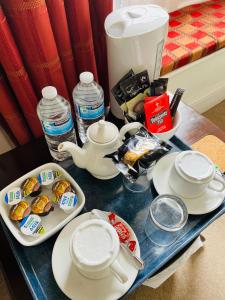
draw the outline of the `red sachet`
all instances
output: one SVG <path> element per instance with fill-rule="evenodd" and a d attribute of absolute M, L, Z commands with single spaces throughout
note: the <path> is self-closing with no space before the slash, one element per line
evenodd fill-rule
<path fill-rule="evenodd" d="M 130 234 L 129 230 L 123 222 L 119 221 L 118 222 L 117 215 L 114 213 L 110 213 L 108 216 L 109 221 L 116 231 L 119 237 L 121 243 L 126 243 L 131 252 L 134 252 L 136 248 L 136 241 L 132 240 L 130 240 Z"/>
<path fill-rule="evenodd" d="M 172 124 L 172 120 L 170 112 L 169 101 L 169 96 L 165 93 L 161 95 L 156 97 L 155 96 L 151 97 L 146 96 L 144 100 L 145 101 L 144 106 L 145 115 L 146 123 L 146 128 L 147 126 L 149 132 L 154 133 L 160 133 L 165 132 L 171 129 L 172 129 L 173 125 Z"/>
<path fill-rule="evenodd" d="M 125 224 L 117 220 L 116 219 L 116 214 L 112 213 L 108 216 L 108 217 L 111 224 L 115 229 L 116 230 L 118 235 L 121 242 L 124 243 L 130 238 L 130 233 L 128 229 L 125 225 Z"/>

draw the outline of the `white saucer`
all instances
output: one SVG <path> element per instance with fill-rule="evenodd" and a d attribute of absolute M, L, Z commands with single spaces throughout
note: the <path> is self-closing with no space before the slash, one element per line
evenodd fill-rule
<path fill-rule="evenodd" d="M 208 213 L 214 210 L 220 206 L 224 200 L 225 195 L 225 191 L 221 192 L 217 192 L 210 189 L 206 189 L 205 193 L 201 196 L 194 198 L 189 198 L 179 197 L 183 200 L 187 207 L 189 215 L 190 214 L 196 215 Z M 175 159 L 179 152 L 175 152 L 165 156 L 158 161 L 153 170 L 153 182 L 156 190 L 159 195 L 164 194 L 168 194 L 177 195 L 171 188 L 168 183 L 168 181 L 170 174 L 170 170 Z"/>
<path fill-rule="evenodd" d="M 69 298 L 79 300 L 88 300 L 92 299 L 101 300 L 116 300 L 125 294 L 132 285 L 136 278 L 138 273 L 138 271 L 132 264 L 129 257 L 126 256 L 124 251 L 120 250 L 118 259 L 123 269 L 127 271 L 128 281 L 123 285 L 113 274 L 103 279 L 94 280 L 86 278 L 79 273 L 72 262 L 69 251 L 69 242 L 73 232 L 78 225 L 89 218 L 90 213 L 86 213 L 79 216 L 73 220 L 62 230 L 57 239 L 54 246 L 52 256 L 52 267 L 54 276 L 57 283 L 60 288 Z M 140 256 L 140 247 L 136 235 L 128 224 L 120 218 L 117 218 L 124 222 L 131 232 L 131 239 L 137 241 L 135 254 Z"/>

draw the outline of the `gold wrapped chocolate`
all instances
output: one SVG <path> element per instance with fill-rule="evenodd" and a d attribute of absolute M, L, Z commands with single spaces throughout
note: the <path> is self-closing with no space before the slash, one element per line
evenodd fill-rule
<path fill-rule="evenodd" d="M 13 206 L 10 212 L 10 216 L 11 220 L 15 221 L 19 221 L 23 219 L 25 217 L 29 215 L 31 211 L 31 209 L 28 202 L 26 201 L 22 201 L 17 204 L 18 205 Z"/>
<path fill-rule="evenodd" d="M 27 179 L 23 182 L 21 188 L 23 191 L 23 193 L 24 197 L 29 196 L 37 196 L 41 191 L 41 187 L 37 177 L 31 177 Z"/>
<path fill-rule="evenodd" d="M 43 216 L 48 215 L 50 211 L 54 209 L 50 200 L 47 195 L 41 195 L 34 199 L 34 201 L 32 203 L 31 209 L 33 213 Z"/>
<path fill-rule="evenodd" d="M 55 195 L 56 199 L 53 200 L 57 202 L 58 202 L 63 194 L 67 192 L 70 192 L 72 189 L 70 182 L 66 180 L 60 180 L 58 181 L 53 185 L 52 190 Z"/>

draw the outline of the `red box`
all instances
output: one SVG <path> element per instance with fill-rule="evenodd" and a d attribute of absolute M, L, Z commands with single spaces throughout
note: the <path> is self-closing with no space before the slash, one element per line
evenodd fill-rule
<path fill-rule="evenodd" d="M 149 132 L 154 133 L 160 133 L 165 132 L 171 129 L 172 129 L 173 125 L 172 124 L 172 120 L 170 112 L 169 100 L 169 96 L 165 93 L 165 94 L 158 96 L 148 97 L 147 95 L 144 99 L 144 106 L 146 123 L 146 127 L 147 127 Z"/>

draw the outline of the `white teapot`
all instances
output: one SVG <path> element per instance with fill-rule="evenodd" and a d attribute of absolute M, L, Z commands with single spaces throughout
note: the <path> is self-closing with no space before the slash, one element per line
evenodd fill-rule
<path fill-rule="evenodd" d="M 114 152 L 119 148 L 126 133 L 130 131 L 136 132 L 142 125 L 141 123 L 135 122 L 127 124 L 122 127 L 120 131 L 118 129 L 112 122 L 101 120 L 97 122 L 90 125 L 87 131 L 87 136 L 88 142 L 81 148 L 77 145 L 73 143 L 69 142 L 64 142 L 58 145 L 58 151 L 68 151 L 72 156 L 74 162 L 78 167 L 87 169 L 93 176 L 99 179 L 110 179 L 118 175 L 120 173 L 110 158 L 105 158 L 104 155 L 110 154 Z"/>

